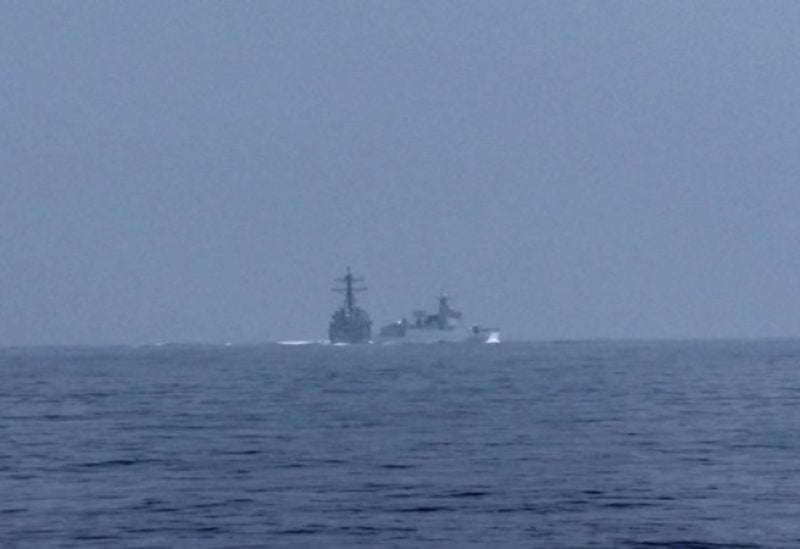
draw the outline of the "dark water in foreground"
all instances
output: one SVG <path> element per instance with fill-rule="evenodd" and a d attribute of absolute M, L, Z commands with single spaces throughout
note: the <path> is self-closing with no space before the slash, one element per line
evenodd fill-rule
<path fill-rule="evenodd" d="M 297 346 L 2 350 L 0 363 L 0 547 L 92 546 L 127 547 L 514 546 L 537 547 L 800 547 L 800 341 L 738 342 L 582 343 L 499 344 L 494 346 L 362 347 Z"/>

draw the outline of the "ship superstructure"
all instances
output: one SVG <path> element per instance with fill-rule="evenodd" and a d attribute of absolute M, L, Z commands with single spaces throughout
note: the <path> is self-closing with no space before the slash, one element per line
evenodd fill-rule
<path fill-rule="evenodd" d="M 371 321 L 367 312 L 356 305 L 355 293 L 366 291 L 366 287 L 356 287 L 355 284 L 363 282 L 363 278 L 352 275 L 349 265 L 344 277 L 337 279 L 337 282 L 342 283 L 343 287 L 334 288 L 333 292 L 344 293 L 344 304 L 333 313 L 329 326 L 329 338 L 332 343 L 341 343 L 356 344 L 369 343 L 371 339 Z"/>

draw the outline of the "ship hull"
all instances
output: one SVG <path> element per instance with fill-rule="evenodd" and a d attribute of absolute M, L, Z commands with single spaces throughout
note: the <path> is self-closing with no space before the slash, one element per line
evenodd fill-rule
<path fill-rule="evenodd" d="M 349 312 L 344 309 L 338 310 L 333 316 L 329 326 L 329 339 L 331 343 L 360 344 L 371 343 L 371 322 L 366 312 L 358 308 L 355 308 Z"/>
<path fill-rule="evenodd" d="M 471 331 L 461 330 L 437 330 L 415 329 L 408 329 L 404 335 L 379 335 L 375 340 L 376 343 L 385 344 L 424 344 L 447 343 L 496 343 L 500 341 L 500 336 L 499 331 L 482 331 L 475 333 Z"/>

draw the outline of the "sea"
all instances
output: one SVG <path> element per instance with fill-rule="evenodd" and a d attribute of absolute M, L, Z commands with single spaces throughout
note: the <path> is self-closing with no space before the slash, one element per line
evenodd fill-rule
<path fill-rule="evenodd" d="M 800 340 L 717 340 L 713 341 L 587 341 L 379 346 L 283 345 L 155 345 L 151 346 L 6 348 L 0 350 L 0 547 L 484 547 L 759 548 L 800 547 Z"/>

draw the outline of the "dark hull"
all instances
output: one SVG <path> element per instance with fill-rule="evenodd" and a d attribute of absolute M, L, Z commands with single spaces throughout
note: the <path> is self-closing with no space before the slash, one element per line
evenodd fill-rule
<path fill-rule="evenodd" d="M 371 322 L 366 312 L 356 307 L 354 310 L 348 313 L 345 309 L 338 309 L 334 314 L 329 325 L 329 338 L 332 343 L 363 344 L 371 342 Z"/>

